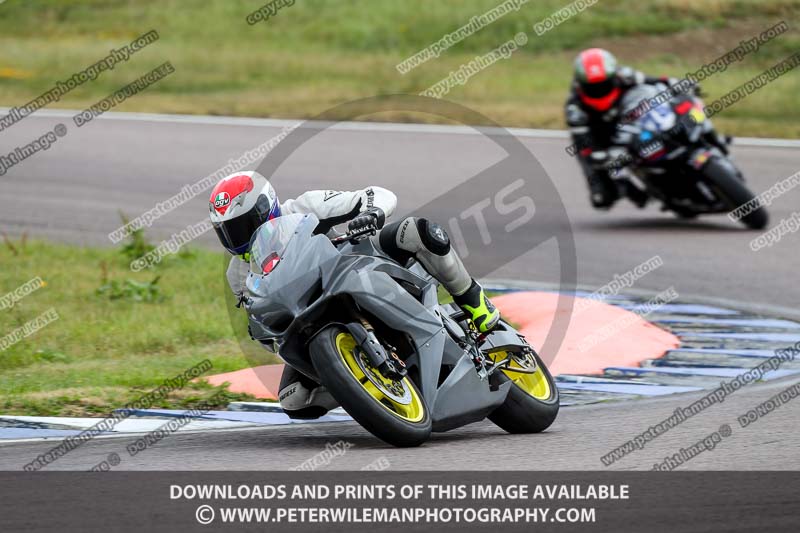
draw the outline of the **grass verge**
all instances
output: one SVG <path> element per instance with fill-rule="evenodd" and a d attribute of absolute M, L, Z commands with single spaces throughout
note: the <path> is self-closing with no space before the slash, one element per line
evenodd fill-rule
<path fill-rule="evenodd" d="M 4 414 L 51 415 L 103 415 L 157 387 L 164 381 L 208 358 L 214 366 L 209 373 L 220 373 L 276 361 L 262 349 L 259 361 L 243 353 L 235 339 L 224 296 L 229 290 L 224 284 L 223 270 L 225 259 L 222 254 L 204 250 L 193 250 L 168 257 L 153 271 L 134 273 L 129 270 L 130 257 L 117 249 L 84 248 L 43 242 L 9 242 L 0 248 L 0 263 L 4 266 L 0 281 L 0 294 L 6 294 L 38 275 L 46 284 L 10 307 L 0 310 L 0 331 L 7 334 L 53 307 L 59 318 L 0 353 L 0 411 Z M 184 408 L 207 399 L 221 391 L 204 384 L 192 384 L 170 394 L 157 407 Z M 250 399 L 247 395 L 224 394 L 219 397 L 218 408 L 235 399 Z"/>
<path fill-rule="evenodd" d="M 479 55 L 484 54 L 524 30 L 530 36 L 527 45 L 455 88 L 445 97 L 474 109 L 507 126 L 563 128 L 562 105 L 569 85 L 572 59 L 579 48 L 598 44 L 618 53 L 621 60 L 654 75 L 684 75 L 779 21 L 787 20 L 791 30 L 702 84 L 710 100 L 716 99 L 800 48 L 800 33 L 793 22 L 800 18 L 800 0 L 672 0 L 599 2 L 537 38 L 532 26 L 570 2 L 566 0 L 532 0 L 403 76 L 394 68 L 398 63 L 502 2 L 498 0 L 380 1 L 352 0 L 298 0 L 263 22 L 248 26 L 245 17 L 266 2 L 250 0 L 30 0 L 8 2 L 0 7 L 0 44 L 6 52 L 0 64 L 0 103 L 21 105 L 141 34 L 155 28 L 162 37 L 127 62 L 70 92 L 54 106 L 84 109 L 168 59 L 177 72 L 120 105 L 116 110 L 296 118 L 311 117 L 341 102 L 378 94 L 419 93 Z M 800 137 L 800 113 L 794 100 L 800 89 L 800 76 L 792 72 L 714 117 L 721 130 L 734 135 Z M 373 120 L 437 122 L 436 116 L 397 112 L 359 118 Z"/>

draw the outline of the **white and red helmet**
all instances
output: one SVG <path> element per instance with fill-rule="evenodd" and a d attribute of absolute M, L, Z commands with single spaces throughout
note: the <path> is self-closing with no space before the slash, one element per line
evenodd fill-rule
<path fill-rule="evenodd" d="M 265 177 L 254 171 L 244 171 L 229 175 L 218 182 L 211 194 L 209 205 L 211 222 L 223 246 L 232 254 L 239 255 L 249 251 L 250 240 L 255 230 L 268 220 L 280 216 L 280 204 L 274 189 Z"/>

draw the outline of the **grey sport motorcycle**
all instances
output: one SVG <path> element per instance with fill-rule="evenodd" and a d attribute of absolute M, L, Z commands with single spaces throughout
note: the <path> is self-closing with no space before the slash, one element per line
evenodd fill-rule
<path fill-rule="evenodd" d="M 513 327 L 503 320 L 490 334 L 480 334 L 463 311 L 453 304 L 439 304 L 437 282 L 418 264 L 400 265 L 382 253 L 369 237 L 377 232 L 374 227 L 333 237 L 317 233 L 319 222 L 314 215 L 291 214 L 270 220 L 258 228 L 251 241 L 250 269 L 244 303 L 248 313 L 251 336 L 278 351 L 285 362 L 322 385 L 360 425 L 385 442 L 400 447 L 417 446 L 428 440 L 432 431 L 445 431 L 487 418 L 510 433 L 542 432 L 554 422 L 559 409 L 559 395 L 553 379 L 539 355 Z"/>

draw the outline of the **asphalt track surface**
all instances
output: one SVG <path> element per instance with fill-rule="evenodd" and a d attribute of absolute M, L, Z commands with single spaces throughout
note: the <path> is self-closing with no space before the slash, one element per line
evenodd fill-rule
<path fill-rule="evenodd" d="M 12 168 L 0 180 L 0 227 L 5 232 L 81 244 L 111 245 L 107 235 L 119 226 L 118 210 L 135 217 L 223 165 L 226 161 L 280 133 L 280 127 L 259 121 L 181 122 L 103 118 L 78 129 L 65 118 L 49 114 L 29 117 L 1 134 L 3 155 L 63 122 L 70 131 L 49 149 Z M 531 436 L 509 436 L 486 421 L 436 436 L 420 449 L 396 450 L 380 443 L 355 424 L 292 426 L 242 431 L 174 435 L 139 456 L 127 459 L 119 469 L 170 470 L 196 469 L 213 470 L 285 469 L 297 465 L 324 448 L 325 443 L 345 439 L 356 446 L 328 466 L 333 469 L 357 469 L 383 456 L 397 469 L 606 469 L 599 457 L 700 396 L 696 394 L 564 409 L 549 432 Z M 534 134 L 519 138 L 542 164 L 564 203 L 576 244 L 579 285 L 599 287 L 658 253 L 665 265 L 636 282 L 635 289 L 656 292 L 672 286 L 685 300 L 720 300 L 771 314 L 793 316 L 800 292 L 796 279 L 798 235 L 789 233 L 773 246 L 754 253 L 748 243 L 760 233 L 745 230 L 722 215 L 685 222 L 651 206 L 643 212 L 624 202 L 608 214 L 592 211 L 578 166 L 565 152 L 566 139 Z M 273 181 L 283 199 L 312 188 L 344 189 L 375 185 L 390 187 L 398 196 L 402 214 L 439 199 L 419 214 L 446 221 L 464 210 L 458 186 L 504 157 L 502 150 L 485 137 L 438 129 L 402 128 L 397 131 L 368 127 L 328 130 L 303 146 L 282 166 Z M 747 428 L 739 428 L 735 418 L 794 382 L 790 380 L 752 385 L 677 427 L 609 468 L 648 469 L 658 460 L 694 443 L 726 423 L 734 430 L 714 451 L 703 453 L 681 468 L 733 470 L 752 469 L 798 469 L 800 462 L 796 433 L 800 402 L 790 402 Z M 541 234 L 507 235 L 504 219 L 486 217 L 492 243 L 467 257 L 466 265 L 480 276 L 558 284 L 561 271 L 553 239 L 536 246 L 543 237 L 562 237 L 566 227 L 547 217 L 559 209 L 547 200 L 536 205 Z M 734 156 L 757 193 L 800 170 L 800 148 L 746 145 L 735 147 Z M 86 469 L 113 452 L 121 452 L 132 437 L 95 439 L 51 465 L 48 469 Z M 208 210 L 205 192 L 156 222 L 147 233 L 154 239 L 166 238 L 203 219 Z M 53 446 L 53 442 L 0 444 L 0 469 L 16 469 Z M 773 225 L 792 214 L 800 193 L 795 189 L 776 200 L 770 208 Z M 487 180 L 469 186 L 490 199 L 496 192 L 496 185 Z M 214 235 L 206 235 L 199 241 L 213 246 Z M 515 258 L 498 265 L 497 256 Z"/>

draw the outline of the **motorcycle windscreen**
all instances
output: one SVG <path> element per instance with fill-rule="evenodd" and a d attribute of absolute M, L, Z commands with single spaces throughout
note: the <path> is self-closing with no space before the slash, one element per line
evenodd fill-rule
<path fill-rule="evenodd" d="M 642 84 L 631 88 L 627 91 L 622 98 L 619 105 L 622 117 L 630 117 L 626 121 L 630 122 L 662 101 L 659 97 L 668 87 L 665 85 L 654 85 Z"/>
<path fill-rule="evenodd" d="M 317 217 L 312 214 L 291 214 L 278 217 L 266 222 L 258 228 L 251 239 L 250 248 L 250 271 L 257 275 L 268 274 L 279 262 L 295 235 L 302 233 L 311 233 L 319 223 Z"/>

